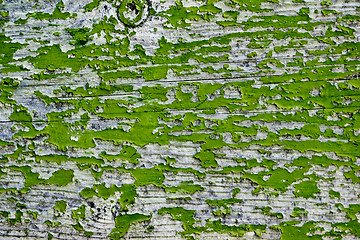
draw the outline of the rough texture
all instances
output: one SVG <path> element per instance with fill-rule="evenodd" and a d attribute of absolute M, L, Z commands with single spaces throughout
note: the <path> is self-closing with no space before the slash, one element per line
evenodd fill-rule
<path fill-rule="evenodd" d="M 177 1 L 143 0 L 92 0 L 74 1 L 0 0 L 0 239 L 208 239 L 360 239 L 360 146 L 359 78 L 360 70 L 360 4 L 358 0 L 181 0 Z"/>

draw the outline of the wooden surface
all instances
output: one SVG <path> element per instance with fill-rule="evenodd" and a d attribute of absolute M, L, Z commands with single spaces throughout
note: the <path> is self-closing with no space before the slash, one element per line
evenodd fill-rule
<path fill-rule="evenodd" d="M 360 146 L 359 78 L 360 70 L 360 2 L 356 0 L 206 0 L 180 1 L 140 0 L 88 0 L 70 1 L 0 0 L 0 239 L 310 239 L 360 239 Z"/>

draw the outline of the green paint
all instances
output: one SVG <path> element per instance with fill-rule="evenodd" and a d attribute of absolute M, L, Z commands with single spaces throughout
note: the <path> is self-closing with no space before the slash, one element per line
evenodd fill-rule
<path fill-rule="evenodd" d="M 177 207 L 161 206 L 159 214 L 169 213 L 173 219 L 182 223 L 183 231 L 178 234 L 188 239 L 196 239 L 201 233 L 218 232 L 241 238 L 246 232 L 254 232 L 259 238 L 269 225 L 230 225 L 223 221 L 238 214 L 232 209 L 243 202 L 240 198 L 242 189 L 232 188 L 231 198 L 213 199 L 206 195 L 208 188 L 202 180 L 207 176 L 223 176 L 225 180 L 234 182 L 251 181 L 254 197 L 265 195 L 274 200 L 294 187 L 294 202 L 299 198 L 314 198 L 308 203 L 318 207 L 332 207 L 334 202 L 318 203 L 318 181 L 331 182 L 335 172 L 341 171 L 347 181 L 346 188 L 360 182 L 358 175 L 360 168 L 357 164 L 360 121 L 359 106 L 359 44 L 356 40 L 356 25 L 360 19 L 358 15 L 332 8 L 332 1 L 325 0 L 312 5 L 302 0 L 292 0 L 286 8 L 300 9 L 290 15 L 275 11 L 285 3 L 274 0 L 233 0 L 228 2 L 196 0 L 196 4 L 190 5 L 181 0 L 169 4 L 168 8 L 150 8 L 150 15 L 165 18 L 164 29 L 151 31 L 158 39 L 151 51 L 139 41 L 134 45 L 138 30 L 130 28 L 140 23 L 146 1 L 134 0 L 111 3 L 118 14 L 93 19 L 88 27 L 49 24 L 54 20 L 65 23 L 68 18 L 77 18 L 76 14 L 64 12 L 64 3 L 59 1 L 52 13 L 35 12 L 27 14 L 27 19 L 16 18 L 11 11 L 0 11 L 0 68 L 3 75 L 0 86 L 0 102 L 9 112 L 8 120 L 13 122 L 13 139 L 0 139 L 0 147 L 7 152 L 0 159 L 2 166 L 0 177 L 6 177 L 9 170 L 22 172 L 26 181 L 23 189 L 1 188 L 2 194 L 26 194 L 34 186 L 48 183 L 52 187 L 65 187 L 74 181 L 74 172 L 63 168 L 76 164 L 80 172 L 89 170 L 95 179 L 91 187 L 79 189 L 82 201 L 94 201 L 98 198 L 120 204 L 121 210 L 115 218 L 115 227 L 108 238 L 118 239 L 124 236 L 132 223 L 150 220 L 152 215 L 126 214 L 136 201 L 140 188 L 152 185 L 172 195 L 165 201 Z M 281 212 L 276 212 L 269 206 L 254 206 L 256 210 L 280 223 L 270 227 L 281 232 L 281 239 L 319 239 L 327 237 L 340 239 L 351 233 L 359 237 L 358 204 L 349 204 L 348 209 L 338 204 L 339 212 L 347 213 L 348 222 L 329 223 L 331 230 L 325 230 L 318 226 L 321 222 L 309 221 L 307 208 L 294 207 L 290 216 L 297 222 L 286 222 Z M 60 84 L 52 87 L 54 96 L 49 96 L 41 91 L 35 91 L 34 95 L 46 104 L 46 118 L 41 120 L 27 103 L 20 104 L 15 99 L 19 86 L 23 87 L 23 80 L 9 77 L 27 73 L 29 62 L 38 70 L 28 77 L 41 84 L 51 81 Z M 198 144 L 197 153 L 190 157 L 202 168 L 179 167 L 181 157 L 166 153 L 159 156 L 163 163 L 143 164 L 147 156 L 141 156 L 138 151 L 150 144 L 157 144 L 164 149 L 174 143 Z M 66 52 L 57 44 L 45 39 L 28 38 L 22 45 L 8 31 L 8 26 L 24 27 L 34 20 L 42 24 L 29 29 L 37 34 L 46 26 L 53 28 L 50 33 L 57 37 L 68 36 L 73 47 Z M 94 233 L 84 230 L 85 215 L 93 216 L 94 212 L 86 212 L 85 204 L 74 210 L 65 200 L 57 200 L 54 207 L 56 219 L 70 210 L 75 223 L 71 226 L 87 238 Z M 9 218 L 10 211 L 0 211 L 1 215 L 12 224 L 31 222 L 41 213 L 32 213 L 27 206 L 16 200 L 13 205 L 16 209 L 15 218 Z M 80 77 L 86 67 L 102 80 L 98 86 L 73 87 L 60 85 L 68 78 Z M 260 155 L 259 159 L 233 158 L 234 165 L 219 167 L 220 161 L 229 156 L 216 153 L 228 148 L 231 152 L 253 151 Z M 131 173 L 136 183 L 120 185 L 104 184 L 103 175 L 108 172 Z M 200 212 L 190 208 L 195 199 L 207 204 L 213 215 L 199 227 L 195 218 Z M 273 157 L 273 148 L 293 154 L 311 154 L 312 158 L 298 157 L 279 167 Z M 198 24 L 207 25 L 209 21 L 224 29 L 211 37 L 201 32 L 195 33 L 192 28 Z M 33 164 L 50 164 L 56 168 L 50 179 L 42 179 L 32 168 Z M 33 57 L 13 59 L 14 53 L 34 42 L 40 44 Z M 100 130 L 92 129 L 93 120 L 123 122 L 129 129 L 121 126 Z M 172 173 L 179 175 L 185 173 L 192 179 L 166 187 L 167 176 Z M 93 0 L 83 7 L 86 14 L 100 12 L 101 0 Z M 94 151 L 99 140 L 115 145 L 117 151 Z M 210 116 L 220 108 L 227 109 L 230 115 L 220 120 Z M 181 78 L 181 82 L 165 87 L 163 83 L 172 74 Z M 329 197 L 334 201 L 346 197 L 330 188 Z M 314 167 L 324 168 L 327 174 L 319 176 L 309 172 Z M 57 152 L 38 155 L 44 144 Z M 249 63 L 232 61 L 239 53 L 248 58 Z M 156 85 L 147 84 L 134 87 L 134 81 L 158 81 Z M 97 45 L 90 42 L 102 34 L 107 42 Z M 225 98 L 227 88 L 235 89 L 240 95 Z M 124 13 L 134 5 L 136 15 L 132 20 Z M 51 228 L 59 227 L 59 222 L 49 218 L 45 223 Z M 87 154 L 69 158 L 69 151 L 83 152 Z M 283 125 L 303 122 L 302 127 L 288 128 Z M 45 129 L 36 130 L 34 121 L 45 124 Z M 118 19 L 128 26 L 123 30 L 118 30 Z M 147 226 L 147 233 L 155 232 L 154 226 Z M 222 83 L 211 83 L 212 79 L 221 78 Z M 202 78 L 197 81 L 190 80 L 196 74 Z M 173 92 L 176 100 L 166 102 Z M 252 174 L 251 169 L 261 167 L 258 173 Z M 266 128 L 265 122 L 280 128 Z M 241 126 L 242 121 L 249 122 L 252 126 Z M 67 120 L 76 116 L 76 121 L 70 124 Z M 331 127 L 340 127 L 343 133 L 339 133 Z M 255 65 L 258 72 L 248 71 Z M 260 134 L 267 135 L 262 139 L 256 140 Z M 192 87 L 194 91 L 186 92 L 186 87 Z M 331 159 L 333 153 L 341 160 Z M 185 132 L 176 137 L 173 132 Z M 209 181 L 210 186 L 216 187 L 216 183 Z M 8 9 L 9 3 L 0 1 Z M 328 120 L 335 115 L 339 120 Z M 309 110 L 318 110 L 311 116 Z M 22 220 L 24 208 L 28 211 Z M 224 135 L 230 134 L 231 142 Z"/>
<path fill-rule="evenodd" d="M 277 213 L 269 212 L 273 209 L 270 207 L 255 207 L 255 209 L 259 209 L 263 212 L 262 213 L 266 215 L 275 217 L 281 219 L 283 218 L 283 214 L 281 213 Z"/>
<path fill-rule="evenodd" d="M 54 172 L 52 176 L 46 181 L 47 183 L 56 185 L 60 186 L 64 186 L 72 182 L 73 176 L 74 178 L 73 170 L 59 170 L 55 172 Z"/>
<path fill-rule="evenodd" d="M 126 145 L 123 145 L 123 147 L 119 154 L 117 155 L 109 155 L 104 152 L 101 153 L 100 156 L 105 159 L 109 161 L 119 161 L 117 160 L 123 161 L 127 161 L 131 163 L 137 164 L 138 163 L 138 159 L 142 157 L 141 156 L 136 150 L 134 147 Z"/>
<path fill-rule="evenodd" d="M 174 187 L 166 187 L 165 190 L 172 193 L 175 193 L 179 191 L 188 194 L 194 194 L 196 192 L 203 191 L 204 189 L 201 185 L 193 184 L 193 182 L 188 182 L 190 183 L 183 183 L 178 186 Z"/>
<path fill-rule="evenodd" d="M 213 152 L 209 151 L 202 151 L 204 152 L 197 153 L 194 157 L 201 161 L 201 166 L 205 168 L 213 167 L 217 167 L 218 165 L 215 159 L 215 154 Z"/>
<path fill-rule="evenodd" d="M 85 188 L 79 193 L 86 199 L 94 197 L 92 196 L 97 196 L 102 198 L 106 200 L 107 199 L 111 196 L 115 194 L 113 193 L 120 191 L 121 188 L 119 188 L 112 184 L 108 189 L 105 185 L 105 183 L 101 184 L 94 184 L 94 187 L 92 188 Z"/>
<path fill-rule="evenodd" d="M 315 231 L 314 222 L 310 221 L 311 222 L 306 222 L 303 226 L 299 227 L 293 225 L 299 222 L 291 222 L 287 223 L 285 222 L 280 224 L 281 230 L 281 240 L 288 240 L 293 239 L 291 240 L 314 239 L 322 239 L 321 235 L 317 235 L 313 234 Z M 307 234 L 312 232 L 312 236 L 307 235 Z"/>
<path fill-rule="evenodd" d="M 118 201 L 121 205 L 122 211 L 127 211 L 127 206 L 132 204 L 135 203 L 135 197 L 139 195 L 137 193 L 135 187 L 131 185 L 124 184 L 120 189 L 121 189 L 122 193 L 119 200 Z"/>
<path fill-rule="evenodd" d="M 54 208 L 55 209 L 59 211 L 60 212 L 65 212 L 67 206 L 67 202 L 64 200 L 60 200 L 56 201 Z"/>
<path fill-rule="evenodd" d="M 341 196 L 339 192 L 333 191 L 335 190 L 330 189 L 329 194 L 330 197 L 333 198 L 339 198 L 339 200 Z"/>
<path fill-rule="evenodd" d="M 59 221 L 55 221 L 47 220 L 44 222 L 49 228 L 58 228 L 61 224 Z"/>
<path fill-rule="evenodd" d="M 307 211 L 303 208 L 295 207 L 292 214 L 290 216 L 295 218 L 298 217 L 303 216 L 301 215 L 307 216 L 308 212 L 309 211 Z"/>
<path fill-rule="evenodd" d="M 147 0 L 125 0 L 120 3 L 120 4 L 117 10 L 118 16 L 120 20 L 121 21 L 126 25 L 131 27 L 135 27 L 141 20 L 145 10 L 145 4 L 147 4 Z M 132 5 L 135 9 L 133 10 L 136 14 L 136 16 L 134 17 L 127 17 L 125 13 L 132 9 L 128 6 Z"/>
<path fill-rule="evenodd" d="M 10 224 L 15 225 L 13 224 L 20 223 L 21 225 L 22 220 L 23 212 L 19 211 L 21 210 L 16 210 L 15 215 L 15 217 L 13 218 L 8 218 L 7 220 Z"/>
<path fill-rule="evenodd" d="M 70 34 L 74 40 L 74 41 L 70 42 L 74 45 L 77 46 L 85 45 L 90 39 L 90 32 L 89 34 L 90 29 L 88 28 L 81 28 L 75 29 L 70 28 L 66 29 Z"/>
<path fill-rule="evenodd" d="M 85 11 L 87 12 L 91 12 L 91 11 L 99 6 L 100 0 L 94 0 L 88 4 L 84 6 Z"/>
<path fill-rule="evenodd" d="M 313 198 L 315 198 L 315 194 L 320 193 L 320 191 L 317 187 L 317 186 L 316 182 L 310 181 L 304 181 L 300 183 L 295 185 L 295 189 L 294 194 L 296 197 Z"/>
<path fill-rule="evenodd" d="M 195 222 L 194 218 L 195 211 L 193 210 L 187 210 L 181 207 L 177 207 L 173 208 L 160 208 L 162 209 L 158 210 L 158 214 L 162 215 L 163 214 L 167 213 L 171 215 L 174 219 L 174 220 L 181 221 L 183 224 L 184 231 L 192 229 L 192 227 Z"/>
<path fill-rule="evenodd" d="M 21 171 L 24 175 L 25 179 L 24 189 L 26 192 L 30 188 L 35 185 L 42 184 L 51 184 L 59 186 L 64 186 L 72 182 L 73 176 L 73 170 L 61 170 L 63 169 L 54 172 L 52 176 L 48 179 L 47 180 L 43 179 L 39 179 L 39 173 L 33 173 L 30 166 L 20 166 L 22 167 L 15 166 L 11 166 L 10 169 L 17 171 Z"/>
<path fill-rule="evenodd" d="M 136 181 L 135 184 L 136 187 L 150 184 L 154 184 L 156 186 L 160 186 L 164 180 L 164 177 L 162 172 L 157 169 L 153 168 L 148 169 L 144 168 L 137 168 L 129 170 Z"/>
<path fill-rule="evenodd" d="M 76 14 L 72 14 L 67 12 L 64 13 L 60 10 L 65 7 L 62 1 L 62 0 L 56 5 L 54 12 L 50 14 L 48 13 L 46 13 L 38 12 L 30 14 L 27 14 L 28 17 L 32 17 L 39 20 L 47 20 L 56 19 L 60 19 L 64 20 L 70 17 L 71 18 L 75 18 L 76 16 Z"/>
<path fill-rule="evenodd" d="M 109 238 L 113 240 L 115 239 L 119 239 L 125 235 L 129 229 L 131 224 L 138 222 L 150 220 L 151 216 L 144 215 L 142 214 L 136 213 L 134 214 L 120 215 L 115 218 L 115 228 L 113 229 L 112 230 L 109 236 Z"/>
<path fill-rule="evenodd" d="M 205 202 L 210 206 L 215 206 L 218 208 L 217 210 L 212 212 L 214 216 L 224 215 L 229 214 L 231 214 L 231 208 L 227 205 L 232 204 L 238 204 L 243 202 L 243 200 L 234 198 L 229 198 L 231 199 L 223 199 L 219 200 L 215 199 L 215 200 L 210 199 L 206 199 Z"/>
<path fill-rule="evenodd" d="M 85 219 L 85 215 L 86 207 L 85 205 L 81 205 L 78 209 L 72 211 L 72 215 L 71 213 L 72 218 L 78 220 Z"/>

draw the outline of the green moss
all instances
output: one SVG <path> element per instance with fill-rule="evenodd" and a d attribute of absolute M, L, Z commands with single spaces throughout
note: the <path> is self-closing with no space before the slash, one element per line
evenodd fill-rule
<path fill-rule="evenodd" d="M 215 232 L 225 234 L 229 234 L 234 237 L 238 238 L 244 236 L 245 233 L 249 232 L 253 232 L 257 234 L 258 236 L 262 234 L 260 233 L 266 232 L 266 226 L 264 225 L 253 225 L 249 224 L 243 225 L 236 226 L 238 225 L 233 225 L 231 226 L 224 224 L 221 223 L 221 219 L 219 219 L 215 221 L 209 221 L 206 225 L 207 230 L 205 231 L 211 232 Z"/>
<path fill-rule="evenodd" d="M 47 238 L 48 240 L 52 240 L 53 239 L 53 235 L 50 233 L 48 233 L 48 237 Z"/>
<path fill-rule="evenodd" d="M 86 199 L 91 198 L 96 195 L 97 195 L 97 194 L 94 189 L 90 188 L 84 188 L 84 190 L 83 188 L 79 194 L 85 198 Z"/>
<path fill-rule="evenodd" d="M 3 78 L 2 80 L 1 78 L 0 91 L 1 91 L 0 98 L 0 102 L 8 104 L 15 104 L 15 100 L 12 99 L 13 93 L 18 87 L 19 83 L 14 79 L 10 78 Z M 19 111 L 23 110 L 22 106 L 20 104 L 19 108 L 18 106 L 14 107 Z M 1 52 L 1 47 L 0 49 L 0 54 L 4 54 L 2 53 Z M 17 118 L 16 114 L 14 117 Z M 1 65 L 1 61 L 0 63 Z"/>
<path fill-rule="evenodd" d="M 0 11 L 0 16 L 4 18 L 7 18 L 9 16 L 9 12 L 5 11 Z"/>
<path fill-rule="evenodd" d="M 164 159 L 166 160 L 166 164 L 170 166 L 173 164 L 171 163 L 176 163 L 176 159 L 175 158 L 167 157 Z"/>
<path fill-rule="evenodd" d="M 347 15 L 349 14 L 345 15 L 340 18 L 339 18 L 338 22 L 339 21 L 351 22 L 360 21 L 360 16 L 356 15 Z"/>
<path fill-rule="evenodd" d="M 91 237 L 94 233 L 91 231 L 85 231 L 84 234 L 86 237 Z"/>
<path fill-rule="evenodd" d="M 201 15 L 197 14 L 198 8 L 196 7 L 187 7 L 189 8 L 183 7 L 183 6 L 182 2 L 178 1 L 179 2 L 175 2 L 176 6 L 170 6 L 170 8 L 166 11 L 165 11 L 158 15 L 165 17 L 168 21 L 164 24 L 169 24 L 173 26 L 175 29 L 179 27 L 181 28 L 185 28 L 191 26 L 191 23 L 187 22 L 186 20 L 194 21 L 199 20 L 201 19 Z"/>
<path fill-rule="evenodd" d="M 345 235 L 348 233 L 354 234 L 355 236 L 360 237 L 360 225 L 358 221 L 359 220 L 352 220 L 346 223 L 336 223 L 332 224 L 333 228 L 332 231 L 333 235 L 338 236 L 340 236 L 339 237 L 345 233 Z"/>
<path fill-rule="evenodd" d="M 147 232 L 151 232 L 156 228 L 152 225 L 151 225 L 146 229 Z"/>
<path fill-rule="evenodd" d="M 116 79 L 131 78 L 135 78 L 140 76 L 139 74 L 133 71 L 128 70 L 124 70 L 122 71 L 110 72 L 98 74 L 106 81 L 114 80 Z"/>
<path fill-rule="evenodd" d="M 237 194 L 241 192 L 242 191 L 238 188 L 234 188 L 232 191 L 232 197 L 235 198 Z"/>
<path fill-rule="evenodd" d="M 326 16 L 330 14 L 338 14 L 340 13 L 335 10 L 329 10 L 325 9 L 321 11 L 324 16 Z"/>
<path fill-rule="evenodd" d="M 36 185 L 44 182 L 42 181 L 44 180 L 39 179 L 39 173 L 33 173 L 30 166 L 23 166 L 21 167 L 13 166 L 9 169 L 20 171 L 23 172 L 25 179 L 25 185 L 24 183 L 25 188 L 28 188 L 34 185 Z"/>
<path fill-rule="evenodd" d="M 26 19 L 18 18 L 20 19 L 17 19 L 14 23 L 22 25 L 28 22 L 26 21 L 28 20 L 26 17 Z"/>
<path fill-rule="evenodd" d="M 22 209 L 26 208 L 26 204 L 21 203 L 17 203 L 16 206 L 18 208 Z"/>

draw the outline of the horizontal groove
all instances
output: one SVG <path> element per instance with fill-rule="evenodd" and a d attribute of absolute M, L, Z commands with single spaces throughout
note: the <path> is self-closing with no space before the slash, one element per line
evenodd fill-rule
<path fill-rule="evenodd" d="M 360 106 L 338 106 L 340 107 L 326 108 L 317 108 L 307 109 L 287 110 L 283 109 L 269 110 L 263 109 L 265 110 L 250 110 L 250 111 L 242 109 L 236 109 L 241 111 L 241 113 L 203 113 L 200 111 L 204 111 L 215 110 L 213 109 L 188 109 L 182 112 L 184 113 L 198 111 L 197 114 L 204 115 L 214 115 L 219 114 L 228 116 L 235 116 L 240 115 L 240 116 L 248 114 L 274 113 L 290 113 L 303 112 L 314 111 L 331 110 L 342 109 L 346 110 L 355 108 L 356 110 Z M 81 118 L 70 118 L 65 120 L 59 121 L 38 120 L 32 121 L 24 121 L 4 120 L 0 120 L 0 123 L 53 123 L 51 122 L 57 123 L 61 122 L 62 123 L 70 123 L 67 121 L 76 120 L 81 120 Z M 169 110 L 157 111 L 135 111 L 134 113 L 135 117 L 137 113 L 166 113 L 177 112 L 181 114 L 181 111 L 176 109 L 167 109 Z M 114 121 L 118 119 L 115 117 L 111 119 L 101 117 L 97 120 L 106 121 Z M 153 124 L 146 125 L 142 124 L 140 126 L 153 126 Z M 107 115 L 116 114 L 120 114 L 118 113 L 106 113 Z M 124 118 L 122 115 L 117 118 Z M 137 122 L 129 124 L 136 124 Z M 82 134 L 86 134 L 85 132 Z M 38 131 L 41 132 L 41 130 Z M 127 113 L 130 114 L 132 113 Z"/>

